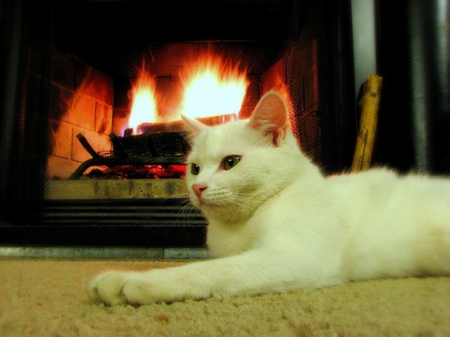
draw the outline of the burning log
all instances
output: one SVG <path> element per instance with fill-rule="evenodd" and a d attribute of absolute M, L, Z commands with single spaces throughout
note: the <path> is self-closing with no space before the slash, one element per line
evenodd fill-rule
<path fill-rule="evenodd" d="M 156 134 L 170 132 L 184 132 L 186 127 L 184 121 L 180 120 L 176 120 L 176 121 L 156 123 L 142 123 L 138 125 L 137 130 L 138 133 L 141 134 L 148 132 L 151 134 Z M 201 118 L 196 118 L 204 124 L 211 126 L 222 124 L 232 121 L 238 120 L 236 114 L 227 114 L 223 115 Z"/>
<path fill-rule="evenodd" d="M 115 153 L 119 158 L 123 158 L 124 159 L 129 157 L 128 153 L 126 151 L 122 145 L 118 137 L 113 133 L 112 132 L 109 136 L 112 142 L 114 147 Z"/>

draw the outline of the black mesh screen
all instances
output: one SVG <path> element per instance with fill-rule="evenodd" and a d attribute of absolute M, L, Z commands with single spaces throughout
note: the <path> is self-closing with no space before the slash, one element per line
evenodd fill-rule
<path fill-rule="evenodd" d="M 291 118 L 294 131 L 300 142 L 303 150 L 328 173 L 332 173 L 346 169 L 351 165 L 354 144 L 356 137 L 356 129 L 353 72 L 350 8 L 349 1 L 341 0 L 337 1 L 307 1 L 300 6 L 294 8 L 291 23 L 290 42 L 289 87 L 292 101 Z"/>
<path fill-rule="evenodd" d="M 3 32 L 6 38 L 13 40 L 6 62 L 2 67 L 6 67 L 10 75 L 6 84 L 9 90 L 14 93 L 14 97 L 7 95 L 8 104 L 2 112 L 10 124 L 10 136 L 2 146 L 2 175 L 6 175 L 4 186 L 10 193 L 2 198 L 2 217 L 10 221 L 22 223 L 29 215 L 39 213 L 43 204 L 46 166 L 46 160 L 49 150 L 48 138 L 49 134 L 49 115 L 51 63 L 49 37 L 51 21 L 51 11 L 45 7 L 45 2 L 17 1 L 13 7 L 7 8 L 6 15 L 11 15 L 14 19 L 14 26 Z M 39 16 L 35 15 L 37 2 L 39 5 Z"/>

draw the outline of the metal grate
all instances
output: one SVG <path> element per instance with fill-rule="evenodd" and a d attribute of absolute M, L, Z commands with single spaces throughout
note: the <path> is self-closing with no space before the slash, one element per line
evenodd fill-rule
<path fill-rule="evenodd" d="M 206 221 L 200 212 L 195 208 L 185 199 L 156 199 L 138 200 L 134 199 L 112 200 L 103 199 L 101 200 L 56 200 L 48 201 L 45 210 L 41 218 L 43 224 L 50 225 L 75 225 L 79 224 L 100 225 L 113 225 L 111 224 L 126 226 L 130 225 L 165 226 L 169 225 L 184 226 L 206 226 Z"/>
<path fill-rule="evenodd" d="M 199 211 L 189 204 L 189 199 L 156 199 L 138 200 L 134 199 L 112 200 L 60 200 L 46 201 L 45 212 L 38 214 L 27 214 L 27 225 L 20 224 L 0 227 L 0 243 L 8 246 L 20 244 L 24 246 L 57 246 L 85 247 L 167 247 L 204 247 L 206 240 L 206 227 L 207 223 Z"/>

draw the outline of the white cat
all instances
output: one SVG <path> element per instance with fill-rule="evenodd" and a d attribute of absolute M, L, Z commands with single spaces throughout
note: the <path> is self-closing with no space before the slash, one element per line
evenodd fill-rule
<path fill-rule="evenodd" d="M 112 271 L 99 275 L 89 283 L 88 292 L 90 299 L 110 305 L 129 303 L 136 305 L 162 301 L 176 301 L 238 295 L 249 295 L 337 285 L 350 281 L 421 275 L 450 275 L 450 179 L 413 175 L 400 176 L 386 169 L 372 169 L 367 172 L 344 174 L 327 178 L 301 152 L 288 126 L 287 109 L 281 97 L 273 91 L 263 96 L 250 120 L 234 122 L 210 128 L 195 120 L 184 119 L 197 134 L 188 161 L 189 166 L 186 179 L 192 203 L 202 211 L 209 221 L 207 240 L 208 247 L 217 258 L 172 268 L 128 273 Z"/>

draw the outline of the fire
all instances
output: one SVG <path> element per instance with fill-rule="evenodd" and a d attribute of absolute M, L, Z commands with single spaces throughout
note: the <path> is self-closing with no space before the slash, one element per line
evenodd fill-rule
<path fill-rule="evenodd" d="M 241 108 L 249 84 L 244 71 L 240 71 L 237 66 L 233 66 L 222 61 L 222 59 L 210 57 L 196 67 L 187 80 L 185 80 L 185 91 L 183 105 L 181 110 L 182 114 L 192 118 L 215 116 L 231 114 L 237 115 Z"/>
<path fill-rule="evenodd" d="M 154 80 L 146 69 L 144 62 L 139 72 L 137 80 L 133 85 L 132 92 L 132 103 L 131 112 L 128 121 L 128 127 L 137 130 L 137 126 L 143 122 L 155 122 L 157 117 L 157 112 L 155 88 L 156 86 Z"/>
<path fill-rule="evenodd" d="M 232 65 L 219 57 L 206 56 L 191 67 L 192 71 L 185 74 L 182 79 L 183 91 L 183 96 L 178 109 L 180 113 L 192 118 L 200 118 L 225 115 L 238 115 L 245 97 L 249 82 L 246 77 L 246 69 L 239 69 L 239 65 Z M 152 123 L 171 120 L 170 116 L 160 116 L 157 111 L 156 84 L 143 63 L 132 89 L 132 107 L 128 122 L 128 128 L 133 128 L 136 134 L 138 125 L 145 123 Z"/>

